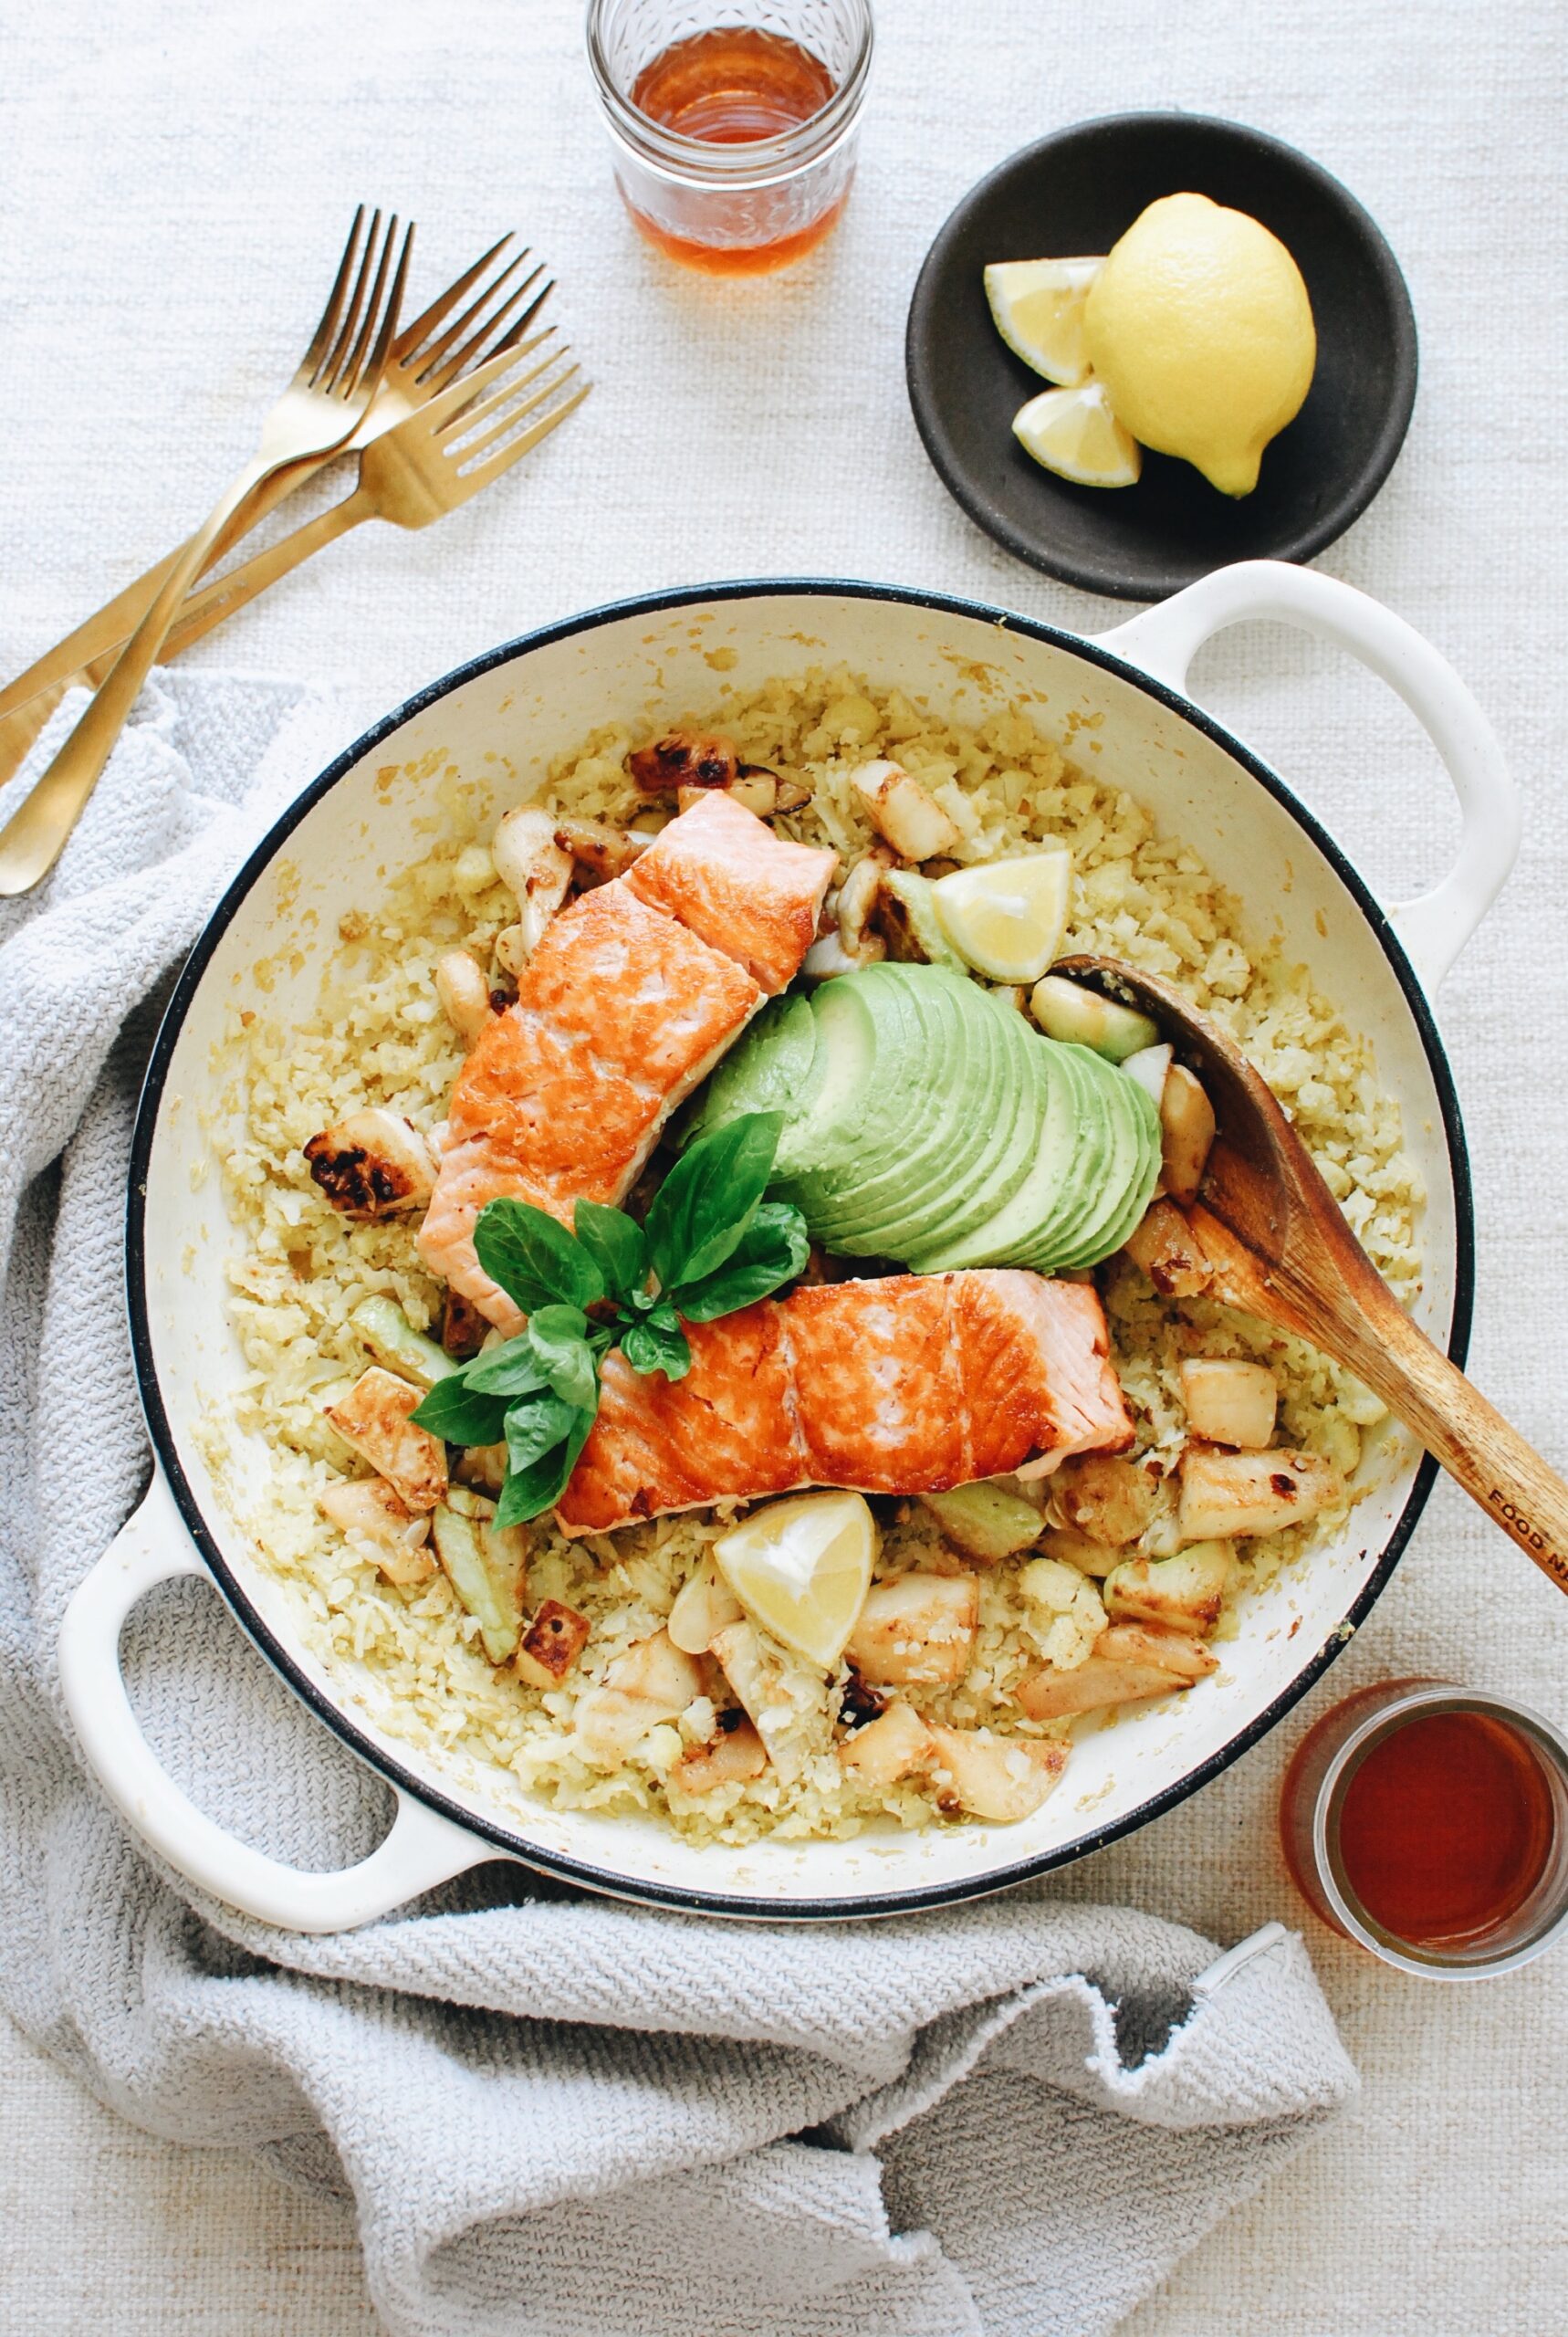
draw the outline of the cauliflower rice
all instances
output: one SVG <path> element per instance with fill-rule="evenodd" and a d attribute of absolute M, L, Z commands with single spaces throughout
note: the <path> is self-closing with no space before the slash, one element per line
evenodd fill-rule
<path fill-rule="evenodd" d="M 369 1546 L 325 1523 L 316 1495 L 358 1465 L 322 1417 L 368 1360 L 347 1317 L 368 1294 L 390 1294 L 422 1329 L 439 1313 L 440 1292 L 416 1258 L 412 1218 L 350 1222 L 313 1183 L 301 1148 L 323 1126 L 365 1105 L 388 1104 L 427 1130 L 442 1119 L 463 1051 L 436 1003 L 434 967 L 459 944 L 485 962 L 516 909 L 473 825 L 470 791 L 451 778 L 438 788 L 429 856 L 394 879 L 382 908 L 347 917 L 314 1014 L 299 1028 L 268 1017 L 265 999 L 231 1019 L 236 1138 L 217 1143 L 228 1206 L 246 1243 L 233 1269 L 232 1320 L 247 1369 L 239 1393 L 205 1422 L 206 1455 L 263 1567 L 287 1588 L 310 1644 L 344 1692 L 386 1733 L 447 1762 L 521 1818 L 536 1797 L 563 1807 L 660 1812 L 695 1839 L 852 1835 L 870 1823 L 943 1823 L 915 1782 L 869 1795 L 847 1779 L 835 1756 L 821 1675 L 773 1643 L 797 1708 L 800 1769 L 688 1797 L 670 1773 L 712 1717 L 698 1707 L 651 1732 L 616 1772 L 601 1774 L 573 1750 L 573 1706 L 621 1653 L 664 1624 L 676 1592 L 735 1513 L 732 1505 L 571 1542 L 543 1519 L 531 1527 L 527 1605 L 557 1598 L 587 1615 L 593 1632 L 575 1674 L 545 1692 L 491 1665 L 443 1572 L 403 1590 L 384 1577 Z M 1369 1049 L 1295 969 L 1250 947 L 1239 908 L 1179 839 L 1159 835 L 1132 797 L 1092 780 L 1021 714 L 1001 714 L 974 731 L 950 728 L 923 704 L 834 670 L 692 718 L 733 738 L 742 758 L 810 784 L 811 802 L 775 827 L 852 858 L 874 840 L 848 782 L 865 760 L 893 756 L 927 787 L 959 828 L 963 861 L 992 860 L 1053 836 L 1072 847 L 1075 874 L 1068 948 L 1110 954 L 1171 979 L 1239 1042 L 1281 1098 L 1376 1266 L 1406 1305 L 1418 1290 L 1419 1178 L 1402 1150 L 1398 1109 L 1378 1090 Z M 1166 1300 L 1121 1256 L 1098 1272 L 1139 1454 L 1173 1460 L 1185 1436 L 1177 1365 L 1191 1355 L 1255 1357 L 1274 1372 L 1285 1441 L 1331 1459 L 1349 1480 L 1382 1406 L 1347 1373 L 1308 1347 L 1206 1299 Z M 927 1719 L 1029 1738 L 1069 1734 L 1071 1722 L 1030 1723 L 1007 1700 L 1025 1670 L 1082 1663 L 1107 1619 L 1093 1580 L 1061 1564 L 1034 1568 L 1026 1598 L 1018 1559 L 980 1570 L 980 1622 L 974 1661 L 960 1688 L 917 1699 Z M 646 806 L 626 775 L 632 732 L 607 727 L 554 766 L 539 802 L 563 813 L 625 822 Z M 882 1575 L 964 1569 L 920 1503 L 879 1501 Z M 1234 1630 L 1234 1609 L 1344 1519 L 1343 1513 L 1237 1546 L 1220 1639 Z M 266 1440 L 273 1463 L 265 1505 L 245 1503 L 231 1442 L 234 1430 Z"/>

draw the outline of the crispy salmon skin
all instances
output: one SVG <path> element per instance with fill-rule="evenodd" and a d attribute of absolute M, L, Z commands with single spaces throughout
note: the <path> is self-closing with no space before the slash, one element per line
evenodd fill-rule
<path fill-rule="evenodd" d="M 694 1367 L 685 1381 L 635 1374 L 618 1355 L 607 1359 L 600 1412 L 557 1513 L 569 1533 L 602 1532 L 674 1509 L 762 1496 L 823 1483 L 881 1494 L 933 1492 L 1022 1469 L 1041 1473 L 1079 1451 L 1124 1451 L 1134 1432 L 1110 1364 L 1105 1320 L 1094 1290 L 1013 1271 L 977 1270 L 934 1276 L 898 1275 L 804 1289 L 688 1331 Z"/>

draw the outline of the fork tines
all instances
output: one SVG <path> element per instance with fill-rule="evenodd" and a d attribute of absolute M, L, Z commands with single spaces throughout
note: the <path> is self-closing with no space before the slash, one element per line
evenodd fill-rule
<path fill-rule="evenodd" d="M 412 224 L 405 229 L 389 294 L 386 287 L 400 222 L 393 214 L 382 232 L 380 207 L 373 212 L 361 246 L 366 209 L 358 206 L 332 289 L 301 367 L 311 387 L 349 397 L 366 378 L 379 376 L 392 348 L 415 231 Z"/>
<path fill-rule="evenodd" d="M 495 386 L 463 408 L 444 429 L 444 450 L 466 480 L 478 484 L 499 472 L 539 443 L 584 400 L 591 384 L 580 380 L 577 362 L 567 363 L 570 348 L 554 349 L 526 372 L 508 372 Z M 514 351 L 518 364 L 553 336 L 555 328 L 549 328 Z"/>

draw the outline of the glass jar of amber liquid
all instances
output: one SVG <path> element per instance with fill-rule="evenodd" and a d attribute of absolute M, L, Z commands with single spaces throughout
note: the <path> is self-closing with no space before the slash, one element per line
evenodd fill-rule
<path fill-rule="evenodd" d="M 1363 1689 L 1323 1715 L 1301 1742 L 1281 1788 L 1281 1826 L 1285 1858 L 1301 1892 L 1327 1923 L 1403 1972 L 1446 1980 L 1474 1979 L 1517 1968 L 1568 1933 L 1568 1742 L 1552 1724 L 1520 1703 L 1438 1681 L 1408 1678 Z"/>
<path fill-rule="evenodd" d="M 671 257 L 706 273 L 754 275 L 786 266 L 816 246 L 835 225 L 850 191 L 873 38 L 869 0 L 589 0 L 588 52 L 612 143 L 617 181 L 632 219 L 644 236 Z"/>

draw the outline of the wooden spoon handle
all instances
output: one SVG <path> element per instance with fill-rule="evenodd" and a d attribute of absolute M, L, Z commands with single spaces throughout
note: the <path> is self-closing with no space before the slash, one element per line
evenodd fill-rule
<path fill-rule="evenodd" d="M 1390 1298 L 1364 1329 L 1338 1318 L 1333 1347 L 1411 1430 L 1450 1474 L 1560 1588 L 1568 1592 L 1568 1485 Z M 1320 1331 L 1319 1344 L 1332 1344 Z"/>

